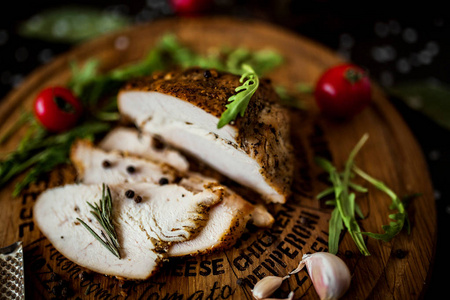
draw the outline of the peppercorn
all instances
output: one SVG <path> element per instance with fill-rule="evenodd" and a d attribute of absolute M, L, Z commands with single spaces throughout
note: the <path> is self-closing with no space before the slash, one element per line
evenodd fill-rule
<path fill-rule="evenodd" d="M 128 198 L 134 198 L 135 193 L 134 192 L 133 190 L 128 190 L 125 192 L 125 196 Z"/>
<path fill-rule="evenodd" d="M 134 200 L 136 203 L 140 203 L 142 201 L 142 197 L 138 195 L 134 198 Z"/>
<path fill-rule="evenodd" d="M 169 183 L 169 180 L 167 178 L 163 177 L 161 179 L 160 177 L 159 184 L 161 185 L 165 185 Z"/>
<path fill-rule="evenodd" d="M 211 70 L 205 70 L 203 75 L 204 75 L 205 78 L 210 78 L 212 75 L 210 71 Z"/>
<path fill-rule="evenodd" d="M 134 166 L 129 166 L 126 168 L 127 172 L 131 174 L 135 172 L 136 170 Z"/>
<path fill-rule="evenodd" d="M 110 161 L 106 160 L 105 159 L 102 163 L 102 165 L 104 168 L 108 168 L 112 166 L 110 165 L 112 165 Z"/>

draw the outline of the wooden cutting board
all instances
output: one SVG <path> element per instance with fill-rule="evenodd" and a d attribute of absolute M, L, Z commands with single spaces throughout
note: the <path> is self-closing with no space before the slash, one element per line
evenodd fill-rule
<path fill-rule="evenodd" d="M 33 221 L 33 205 L 40 191 L 74 180 L 71 168 L 58 169 L 18 198 L 11 198 L 12 184 L 0 191 L 0 246 L 6 246 L 18 240 L 23 240 L 25 253 L 27 297 L 31 299 L 48 299 L 53 297 L 58 283 L 55 274 L 67 281 L 74 294 L 72 298 L 103 299 L 252 299 L 251 288 L 257 280 L 268 275 L 284 275 L 297 266 L 303 254 L 327 250 L 328 228 L 330 209 L 313 197 L 326 187 L 323 171 L 312 162 L 315 155 L 328 156 L 338 167 L 342 167 L 350 151 L 365 132 L 369 134 L 369 140 L 355 159 L 359 167 L 387 184 L 399 195 L 422 193 L 421 197 L 415 199 L 409 209 L 412 226 L 411 234 L 402 233 L 389 243 L 366 238 L 371 257 L 361 256 L 348 234 L 342 238 L 338 255 L 349 265 L 353 278 L 346 299 L 417 299 L 423 294 L 430 276 L 436 242 L 436 215 L 431 183 L 423 156 L 410 130 L 379 88 L 375 86 L 371 106 L 353 119 L 345 122 L 335 122 L 322 118 L 311 98 L 306 98 L 307 110 L 292 110 L 292 138 L 296 155 L 294 195 L 286 204 L 272 207 L 276 222 L 270 230 L 256 230 L 250 226 L 235 247 L 212 255 L 169 260 L 159 274 L 147 281 L 121 284 L 116 279 L 97 274 L 90 277 L 81 276 L 83 269 L 57 252 L 41 233 Z M 163 34 L 173 31 L 182 42 L 203 54 L 213 47 L 229 46 L 234 47 L 243 46 L 253 50 L 271 48 L 280 52 L 285 58 L 285 64 L 268 75 L 274 84 L 293 89 L 299 83 L 313 84 L 325 69 L 342 61 L 335 53 L 309 40 L 280 28 L 254 21 L 223 18 L 194 18 L 185 20 L 167 19 L 128 29 L 122 32 L 102 37 L 82 45 L 33 72 L 18 89 L 11 92 L 0 104 L 1 134 L 18 118 L 23 108 L 29 109 L 38 91 L 47 86 L 66 83 L 70 76 L 69 63 L 74 60 L 81 63 L 90 57 L 101 60 L 103 71 L 141 59 Z M 381 226 L 388 223 L 390 198 L 366 184 L 370 193 L 358 197 L 357 201 L 366 217 L 360 224 L 364 231 L 381 232 Z M 295 290 L 295 299 L 319 299 L 305 270 L 284 282 L 281 295 Z M 13 149 L 23 134 L 21 132 L 0 149 L 0 154 Z"/>

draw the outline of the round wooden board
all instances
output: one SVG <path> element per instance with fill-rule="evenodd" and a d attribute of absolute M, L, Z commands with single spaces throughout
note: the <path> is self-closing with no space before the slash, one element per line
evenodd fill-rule
<path fill-rule="evenodd" d="M 340 169 L 352 148 L 365 132 L 371 136 L 355 160 L 360 168 L 386 183 L 399 195 L 421 193 L 421 197 L 415 199 L 408 211 L 412 226 L 410 235 L 403 232 L 388 243 L 366 238 L 371 256 L 365 257 L 361 255 L 348 234 L 343 237 L 338 254 L 348 265 L 352 273 L 352 284 L 344 299 L 417 299 L 422 295 L 429 279 L 436 241 L 436 215 L 431 183 L 423 156 L 414 138 L 402 119 L 378 87 L 374 87 L 372 106 L 347 122 L 334 122 L 321 117 L 311 99 L 306 99 L 307 111 L 292 110 L 292 137 L 296 155 L 294 195 L 287 203 L 273 208 L 276 224 L 269 230 L 253 230 L 251 226 L 234 248 L 207 256 L 171 259 L 157 275 L 146 281 L 119 285 L 117 280 L 97 274 L 90 279 L 79 278 L 83 269 L 68 260 L 56 251 L 33 222 L 33 204 L 39 192 L 46 188 L 73 181 L 73 174 L 70 168 L 57 169 L 46 179 L 33 186 L 18 198 L 11 198 L 12 184 L 0 191 L 0 246 L 5 246 L 19 240 L 24 241 L 27 299 L 53 298 L 52 289 L 57 283 L 52 281 L 51 274 L 56 273 L 69 282 L 75 294 L 72 298 L 93 299 L 231 299 L 252 299 L 251 288 L 257 280 L 268 275 L 284 275 L 297 266 L 303 254 L 310 252 L 327 251 L 329 208 L 313 197 L 325 188 L 324 172 L 312 162 L 315 155 L 330 157 Z M 292 90 L 300 82 L 313 83 L 326 68 L 342 61 L 336 54 L 311 41 L 280 28 L 255 21 L 223 18 L 193 18 L 189 19 L 167 19 L 131 28 L 121 32 L 99 38 L 78 47 L 32 73 L 21 86 L 2 101 L 0 106 L 1 134 L 17 119 L 23 108 L 29 108 L 38 91 L 46 86 L 66 83 L 70 76 L 69 63 L 74 60 L 81 63 L 92 57 L 99 59 L 106 70 L 141 59 L 163 34 L 173 31 L 182 42 L 198 51 L 205 52 L 212 47 L 243 46 L 254 50 L 269 48 L 279 51 L 285 58 L 285 64 L 268 75 L 275 86 L 281 84 Z M 359 223 L 364 231 L 381 232 L 381 226 L 388 223 L 390 198 L 364 183 L 370 190 L 368 194 L 358 196 L 357 200 L 366 218 Z M 295 299 L 319 299 L 306 272 L 302 271 L 285 282 L 281 288 L 285 293 L 295 290 Z M 1 153 L 14 149 L 24 132 L 20 133 L 0 149 Z M 115 47 L 120 41 L 129 47 Z"/>

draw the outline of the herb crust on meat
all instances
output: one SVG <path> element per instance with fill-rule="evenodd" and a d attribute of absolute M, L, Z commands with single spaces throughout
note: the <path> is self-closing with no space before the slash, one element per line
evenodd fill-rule
<path fill-rule="evenodd" d="M 269 79 L 261 79 L 259 88 L 250 101 L 244 116 L 238 118 L 229 125 L 234 132 L 234 140 L 228 139 L 221 136 L 216 132 L 212 132 L 216 139 L 223 139 L 225 143 L 237 149 L 244 151 L 258 163 L 260 167 L 259 171 L 266 181 L 278 194 L 282 195 L 282 200 L 278 199 L 272 202 L 284 202 L 289 195 L 292 182 L 293 164 L 292 146 L 290 142 L 289 125 L 288 119 L 289 115 L 287 109 L 281 105 L 278 96 L 272 87 Z M 219 119 L 226 108 L 229 97 L 236 93 L 235 88 L 240 85 L 239 76 L 228 73 L 198 68 L 189 68 L 191 69 L 156 73 L 151 76 L 136 79 L 127 83 L 119 94 L 133 91 L 146 92 L 154 92 L 171 96 L 187 102 L 201 109 Z M 129 116 L 124 109 L 121 114 L 133 120 L 133 116 Z M 124 104 L 119 101 L 119 110 Z M 142 124 L 135 124 L 138 128 Z"/>

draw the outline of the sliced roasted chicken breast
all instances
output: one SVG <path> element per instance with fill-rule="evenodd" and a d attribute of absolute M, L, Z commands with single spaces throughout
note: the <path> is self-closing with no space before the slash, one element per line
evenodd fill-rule
<path fill-rule="evenodd" d="M 208 189 L 198 193 L 194 193 L 176 184 L 170 184 L 161 186 L 150 183 L 126 183 L 128 184 L 110 185 L 112 204 L 112 221 L 115 227 L 120 247 L 120 259 L 111 254 L 76 218 L 83 220 L 100 236 L 103 229 L 90 212 L 92 210 L 87 201 L 95 206 L 102 197 L 102 184 L 95 185 L 73 184 L 47 190 L 38 197 L 34 209 L 34 218 L 41 231 L 50 241 L 57 250 L 69 259 L 82 266 L 99 273 L 131 279 L 145 279 L 151 276 L 161 263 L 162 252 L 166 251 L 172 242 L 182 242 L 193 238 L 203 227 L 208 217 L 209 207 L 220 202 L 221 198 L 216 191 Z"/>
<path fill-rule="evenodd" d="M 98 183 L 104 183 L 111 184 L 129 182 L 144 182 L 142 181 L 157 183 L 161 181 L 168 183 L 174 182 L 179 176 L 178 171 L 168 165 L 155 162 L 129 155 L 119 151 L 105 151 L 93 145 L 92 142 L 85 140 L 78 140 L 72 145 L 71 149 L 70 158 L 77 171 L 79 180 L 85 184 Z"/>
<path fill-rule="evenodd" d="M 205 226 L 196 237 L 190 240 L 179 243 L 173 243 L 168 252 L 169 256 L 182 256 L 189 255 L 208 254 L 215 251 L 227 249 L 234 245 L 244 232 L 248 221 L 252 221 L 255 226 L 262 227 L 269 227 L 273 224 L 274 220 L 272 216 L 267 210 L 256 207 L 243 199 L 235 193 L 226 193 L 222 202 L 214 206 L 211 210 L 209 215 L 209 219 Z"/>
<path fill-rule="evenodd" d="M 136 128 L 118 127 L 109 132 L 99 144 L 99 147 L 107 151 L 115 150 L 145 158 L 150 159 L 156 162 L 167 164 L 180 171 L 187 171 L 189 168 L 189 164 L 187 160 L 180 152 L 170 148 L 161 141 L 161 137 L 151 135 L 147 133 L 140 133 Z"/>
<path fill-rule="evenodd" d="M 259 193 L 268 201 L 284 203 L 290 192 L 293 173 L 293 160 L 292 149 L 289 138 L 288 111 L 278 103 L 278 97 L 268 81 L 260 79 L 260 86 L 253 96 L 243 117 L 238 117 L 235 122 L 218 129 L 217 125 L 220 117 L 225 110 L 229 97 L 235 93 L 235 88 L 240 85 L 239 77 L 231 74 L 194 68 L 189 70 L 156 74 L 150 77 L 137 79 L 128 83 L 119 93 L 118 100 L 120 113 L 134 123 L 141 131 L 160 136 L 169 144 L 192 155 L 243 186 L 249 187 Z"/>
<path fill-rule="evenodd" d="M 220 185 L 213 179 L 191 172 L 186 172 L 183 177 L 178 179 L 178 185 L 194 193 L 199 193 L 207 189 L 224 189 L 223 200 L 212 207 L 204 228 L 200 231 L 198 235 L 188 242 L 174 244 L 169 250 L 169 256 L 175 256 L 201 254 L 231 247 L 241 235 L 249 221 L 259 227 L 269 227 L 273 224 L 274 218 L 264 207 L 250 203 L 229 189 Z M 90 142 L 79 141 L 73 145 L 72 158 L 77 163 L 73 163 L 78 171 L 78 177 L 81 182 L 89 184 L 105 183 L 109 184 L 130 181 L 129 176 L 118 167 L 115 172 L 113 167 L 105 169 L 100 162 L 108 158 L 117 166 L 125 166 L 124 161 L 132 158 L 122 155 L 117 151 L 107 152 L 95 147 Z M 155 164 L 145 159 L 133 157 L 133 161 L 139 168 L 141 175 L 133 179 L 161 184 L 160 176 L 146 175 L 154 172 Z M 171 182 L 171 179 L 163 182 L 165 184 Z"/>

